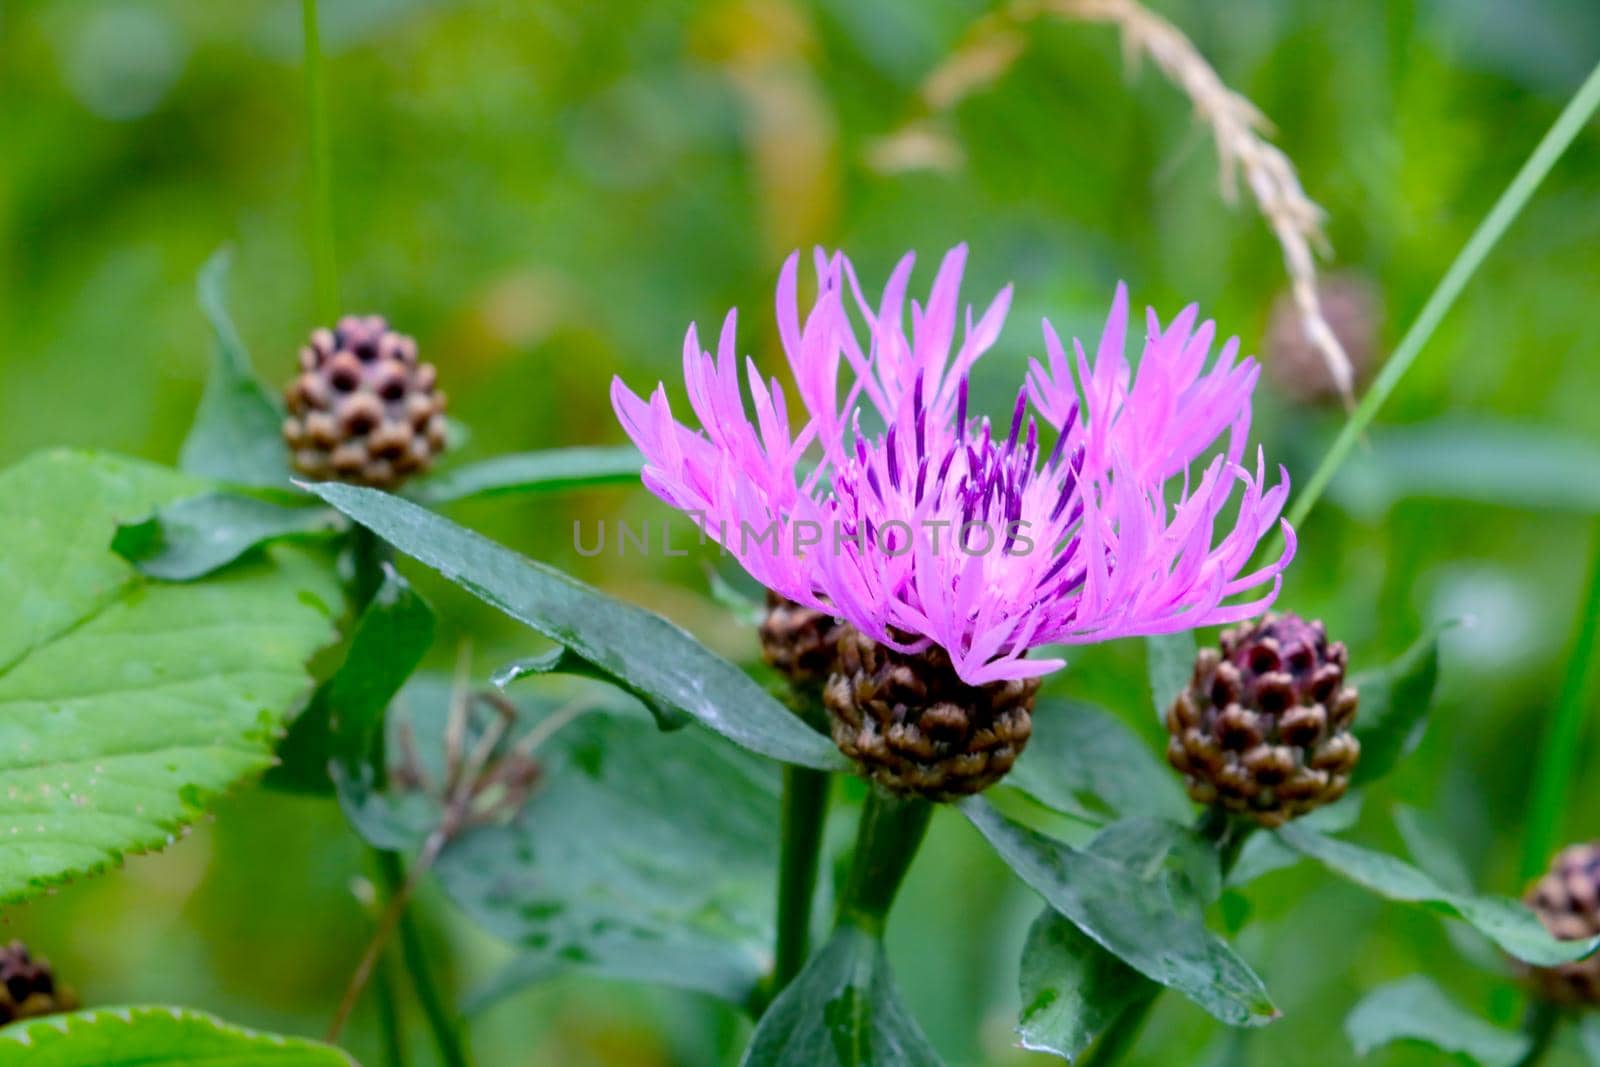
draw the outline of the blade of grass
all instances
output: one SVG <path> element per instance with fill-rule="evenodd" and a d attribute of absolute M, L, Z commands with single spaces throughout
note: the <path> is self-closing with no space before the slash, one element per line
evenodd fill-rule
<path fill-rule="evenodd" d="M 1527 815 L 1521 873 L 1525 881 L 1541 873 L 1559 844 L 1572 796 L 1584 723 L 1587 693 L 1597 638 L 1600 634 L 1600 524 L 1596 524 L 1594 558 L 1556 713 L 1546 733 L 1533 777 L 1533 793 Z"/>
<path fill-rule="evenodd" d="M 1600 105 L 1600 64 L 1591 72 L 1457 256 L 1347 422 L 1312 476 L 1296 497 L 1287 517 L 1291 525 L 1297 527 L 1303 522 L 1382 405 L 1389 398 L 1466 285 L 1573 140 Z M 1269 559 L 1281 555 L 1284 541 L 1280 532 L 1267 554 Z"/>
<path fill-rule="evenodd" d="M 339 312 L 339 290 L 333 234 L 332 184 L 323 59 L 321 50 L 317 0 L 302 0 L 305 84 L 309 164 L 309 212 L 315 306 L 320 320 L 331 323 Z"/>

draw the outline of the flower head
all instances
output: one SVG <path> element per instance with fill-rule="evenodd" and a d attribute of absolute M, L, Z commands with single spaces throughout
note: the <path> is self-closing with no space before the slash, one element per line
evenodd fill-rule
<path fill-rule="evenodd" d="M 1295 545 L 1291 529 L 1281 558 L 1247 572 L 1256 544 L 1275 524 L 1287 493 L 1287 478 L 1268 489 L 1259 453 L 1253 471 L 1243 463 L 1257 368 L 1230 340 L 1207 368 L 1215 328 L 1190 307 L 1164 328 L 1151 312 L 1137 370 L 1124 357 L 1128 297 L 1120 285 L 1093 362 L 1078 345 L 1071 357 L 1046 321 L 1044 362 L 1034 361 L 1009 417 L 997 424 L 968 411 L 968 374 L 999 334 L 1011 299 L 1009 286 L 975 319 L 957 300 L 965 246 L 946 254 L 925 304 L 905 299 L 914 256 L 902 259 L 873 303 L 844 255 L 816 252 L 817 298 L 802 320 L 798 302 L 798 255 L 787 260 L 778 285 L 777 322 L 801 407 L 792 417 L 783 387 L 746 358 L 743 376 L 735 347 L 735 312 L 726 317 L 714 358 L 689 328 L 684 351 L 684 380 L 699 432 L 675 419 L 662 385 L 646 400 L 614 380 L 612 401 L 623 427 L 646 457 L 643 481 L 658 497 L 687 513 L 761 584 L 789 599 L 840 617 L 874 640 L 902 653 L 942 648 L 962 681 L 972 685 L 1036 676 L 1062 666 L 1061 659 L 1025 659 L 1031 648 L 1173 631 L 1246 619 L 1271 604 Z M 1226 447 L 1196 471 L 1190 468 L 1224 435 Z"/>

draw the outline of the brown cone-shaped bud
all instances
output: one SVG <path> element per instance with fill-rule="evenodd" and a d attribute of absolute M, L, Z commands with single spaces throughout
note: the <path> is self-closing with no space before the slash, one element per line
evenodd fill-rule
<path fill-rule="evenodd" d="M 1270 616 L 1254 626 L 1231 629 L 1221 634 L 1220 649 L 1200 650 L 1189 686 L 1176 698 L 1167 715 L 1169 761 L 1184 777 L 1193 800 L 1250 817 L 1263 826 L 1274 827 L 1342 797 L 1359 754 L 1359 744 L 1350 729 L 1357 707 L 1357 690 L 1345 684 L 1346 650 L 1342 643 L 1328 643 L 1324 625 L 1287 614 Z"/>
<path fill-rule="evenodd" d="M 0 949 L 0 1026 L 19 1020 L 73 1010 L 78 1006 L 71 991 L 57 985 L 49 961 L 33 958 L 22 941 L 13 941 Z"/>
<path fill-rule="evenodd" d="M 997 782 L 1009 771 L 1031 735 L 1031 714 L 1038 679 L 1006 681 L 980 686 L 968 685 L 959 678 L 944 651 L 936 647 L 911 655 L 887 648 L 849 627 L 843 627 L 837 642 L 838 662 L 823 692 L 835 743 L 868 777 L 897 793 L 916 794 L 938 802 L 974 794 Z"/>
<path fill-rule="evenodd" d="M 1266 373 L 1274 386 L 1299 403 L 1308 405 L 1335 404 L 1342 399 L 1322 351 L 1306 335 L 1303 317 L 1291 293 L 1286 291 L 1276 298 L 1271 309 L 1262 348 Z M 1366 277 L 1350 274 L 1326 276 L 1317 283 L 1317 292 L 1325 320 L 1350 360 L 1354 379 L 1358 385 L 1367 378 L 1378 360 L 1383 313 L 1378 288 Z"/>
<path fill-rule="evenodd" d="M 1570 846 L 1556 856 L 1549 870 L 1528 892 L 1525 901 L 1538 916 L 1551 935 L 1561 940 L 1582 940 L 1600 934 L 1600 842 Z M 1545 968 L 1527 967 L 1524 973 L 1539 996 L 1554 1003 L 1571 1006 L 1600 1007 L 1600 953 L 1582 960 Z"/>
<path fill-rule="evenodd" d="M 285 389 L 287 416 L 282 430 L 297 472 L 316 480 L 336 480 L 385 489 L 395 488 L 409 477 L 428 469 L 446 445 L 445 396 L 435 388 L 436 368 L 418 362 L 415 340 L 390 329 L 382 316 L 344 316 L 334 330 L 316 329 L 300 352 L 300 373 Z"/>
<path fill-rule="evenodd" d="M 767 597 L 767 613 L 759 628 L 761 648 L 764 661 L 784 675 L 796 689 L 817 690 L 826 682 L 834 667 L 837 640 L 844 627 L 827 613 L 806 607 L 768 590 Z"/>

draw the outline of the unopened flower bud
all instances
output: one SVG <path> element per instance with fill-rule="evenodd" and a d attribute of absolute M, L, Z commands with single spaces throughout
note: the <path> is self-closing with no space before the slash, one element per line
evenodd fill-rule
<path fill-rule="evenodd" d="M 1530 890 L 1525 900 L 1552 936 L 1562 940 L 1582 940 L 1600 934 L 1600 842 L 1570 846 L 1556 856 L 1549 870 Z M 1527 968 L 1526 975 L 1539 996 L 1555 1003 L 1572 1006 L 1600 1007 L 1600 953 L 1581 960 L 1549 967 Z"/>
<path fill-rule="evenodd" d="M 1189 686 L 1179 694 L 1167 713 L 1169 762 L 1184 775 L 1190 796 L 1199 803 L 1218 806 L 1272 828 L 1343 796 L 1361 748 L 1350 730 L 1357 706 L 1357 690 L 1345 684 L 1347 653 L 1342 643 L 1328 643 L 1324 624 L 1288 614 L 1268 616 L 1260 623 L 1223 632 L 1219 648 L 1199 651 Z"/>
<path fill-rule="evenodd" d="M 74 1010 L 78 1002 L 71 991 L 57 985 L 49 961 L 32 957 L 22 941 L 13 941 L 0 949 L 0 1025 L 35 1017 Z"/>
<path fill-rule="evenodd" d="M 1266 329 L 1262 353 L 1265 370 L 1272 384 L 1300 404 L 1336 404 L 1341 398 L 1337 383 L 1329 371 L 1326 355 L 1307 335 L 1301 310 L 1287 291 L 1274 300 Z M 1383 309 L 1377 288 L 1367 277 L 1351 274 L 1337 274 L 1320 279 L 1316 289 L 1325 321 L 1350 361 L 1354 381 L 1358 384 L 1367 378 L 1378 360 Z"/>
<path fill-rule="evenodd" d="M 838 639 L 844 627 L 827 613 L 807 607 L 769 591 L 767 595 L 767 613 L 759 627 L 762 654 L 766 663 L 785 676 L 797 690 L 819 690 L 827 680 L 835 665 Z"/>

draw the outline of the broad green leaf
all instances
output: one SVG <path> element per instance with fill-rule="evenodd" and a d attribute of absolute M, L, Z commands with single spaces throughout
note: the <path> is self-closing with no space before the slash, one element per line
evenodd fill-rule
<path fill-rule="evenodd" d="M 1113 817 L 1144 814 L 1181 821 L 1189 820 L 1193 809 L 1175 775 L 1126 724 L 1111 712 L 1082 701 L 1041 698 L 1032 717 L 1033 733 L 1026 749 L 1005 782 L 1059 812 L 1099 823 Z"/>
<path fill-rule="evenodd" d="M 427 479 L 419 486 L 416 497 L 424 503 L 436 505 L 468 499 L 528 492 L 549 491 L 609 485 L 638 484 L 643 457 L 631 446 L 616 447 L 576 447 L 546 451 L 506 455 L 441 472 Z"/>
<path fill-rule="evenodd" d="M 1225 880 L 1226 886 L 1239 887 L 1267 874 L 1293 866 L 1306 858 L 1272 833 L 1252 833 L 1246 840 L 1240 854 Z M 1338 833 L 1351 828 L 1359 821 L 1362 807 L 1360 794 L 1352 793 L 1336 803 L 1316 810 L 1296 821 L 1298 825 L 1323 833 Z"/>
<path fill-rule="evenodd" d="M 1164 723 L 1167 711 L 1177 697 L 1188 685 L 1192 677 L 1197 650 L 1197 643 L 1193 630 L 1147 637 L 1145 641 L 1147 657 L 1147 674 L 1153 703 L 1158 720 Z"/>
<path fill-rule="evenodd" d="M 1510 898 L 1469 895 L 1448 890 L 1419 870 L 1392 856 L 1363 848 L 1291 823 L 1275 831 L 1278 837 L 1294 849 L 1321 862 L 1332 871 L 1389 900 L 1419 904 L 1466 921 L 1514 957 L 1537 966 L 1549 966 L 1582 958 L 1600 947 L 1600 937 L 1583 941 L 1559 941 L 1549 934 L 1528 907 Z"/>
<path fill-rule="evenodd" d="M 681 710 L 744 748 L 787 762 L 829 770 L 843 768 L 843 758 L 828 739 L 810 729 L 738 668 L 710 651 L 680 628 L 657 615 L 612 598 L 544 564 L 533 561 L 408 501 L 366 488 L 320 482 L 307 488 L 394 546 L 495 607 L 565 647 L 633 693 L 647 694 L 652 703 Z"/>
<path fill-rule="evenodd" d="M 253 375 L 245 348 L 226 310 L 224 287 L 232 253 L 224 247 L 204 264 L 197 279 L 197 292 L 201 308 L 212 327 L 216 341 L 216 356 L 193 424 L 180 452 L 180 466 L 186 471 L 226 483 L 249 486 L 288 487 L 290 478 L 288 450 L 282 438 L 283 413 L 278 403 Z"/>
<path fill-rule="evenodd" d="M 655 717 L 658 727 L 664 730 L 678 729 L 694 720 L 674 707 L 661 705 L 648 693 L 600 670 L 564 645 L 541 655 L 519 659 L 495 672 L 492 681 L 496 687 L 503 689 L 522 678 L 554 674 L 565 674 L 590 678 L 621 688 L 641 702 Z"/>
<path fill-rule="evenodd" d="M 1021 957 L 1019 981 L 1022 1005 L 1018 1022 L 1022 1048 L 1051 1053 L 1073 1061 L 1127 1011 L 1146 1000 L 1156 987 L 1082 933 L 1073 923 L 1048 906 L 1032 924 Z"/>
<path fill-rule="evenodd" d="M 0 900 L 21 899 L 67 879 L 115 865 L 126 852 L 160 848 L 216 794 L 270 764 L 272 740 L 310 685 L 303 664 L 331 638 L 341 595 L 330 561 L 283 545 L 208 581 L 173 586 L 148 580 L 108 547 L 118 523 L 205 488 L 186 475 L 116 457 L 58 452 L 38 455 L 0 474 L 0 601 L 8 606 L 0 631 Z"/>
<path fill-rule="evenodd" d="M 567 970 L 688 988 L 743 1004 L 770 967 L 780 785 L 776 768 L 699 729 L 662 734 L 640 713 L 613 713 L 601 708 L 562 727 L 535 751 L 540 773 L 532 795 L 518 816 L 474 828 L 445 849 L 434 869 L 449 896 L 467 915 L 520 950 L 519 959 L 496 986 L 496 993 Z M 450 688 L 442 680 L 415 678 L 389 713 L 390 788 L 363 795 L 341 780 L 341 798 L 359 828 L 383 848 L 415 850 L 439 819 L 438 794 L 447 775 L 443 757 Z M 502 757 L 543 718 L 572 705 L 520 692 L 516 701 L 525 713 L 496 757 Z M 402 748 L 400 732 L 409 729 L 428 790 L 407 789 L 391 768 Z M 471 750 L 485 722 L 478 718 L 462 747 Z"/>
<path fill-rule="evenodd" d="M 1420 1042 L 1448 1054 L 1467 1056 L 1481 1067 L 1509 1067 L 1520 1062 L 1528 1047 L 1527 1036 L 1499 1028 L 1459 1007 L 1427 977 L 1415 975 L 1376 988 L 1357 1004 L 1344 1021 L 1346 1034 L 1360 1057 L 1391 1043 L 1402 1041 Z"/>
<path fill-rule="evenodd" d="M 1473 418 L 1469 420 L 1453 418 L 1409 426 L 1370 430 L 1370 447 L 1352 452 L 1330 487 L 1330 496 L 1347 509 L 1366 516 L 1379 517 L 1397 500 L 1414 497 L 1454 499 L 1525 509 L 1573 511 L 1585 514 L 1600 513 L 1600 450 L 1590 440 L 1544 427 Z"/>
<path fill-rule="evenodd" d="M 1258 976 L 1194 914 L 1198 908 L 1173 900 L 1173 884 L 1166 876 L 1145 878 L 1109 858 L 1073 848 L 1004 818 L 981 798 L 971 798 L 959 806 L 1018 876 L 1094 941 L 1155 982 L 1181 992 L 1223 1022 L 1233 1025 L 1260 1025 L 1279 1015 Z"/>
<path fill-rule="evenodd" d="M 847 925 L 838 930 L 763 1015 L 742 1060 L 741 1067 L 937 1067 L 942 1061 L 923 1035 L 897 992 L 882 943 L 866 932 Z"/>
<path fill-rule="evenodd" d="M 235 561 L 254 548 L 282 540 L 330 535 L 343 524 L 338 514 L 322 507 L 285 506 L 260 498 L 215 492 L 180 500 L 141 520 L 120 526 L 113 541 L 113 548 L 147 575 L 170 581 L 186 581 L 205 576 Z"/>
<path fill-rule="evenodd" d="M 344 660 L 334 674 L 318 687 L 305 711 L 295 720 L 279 749 L 280 764 L 268 776 L 269 784 L 286 789 L 321 792 L 331 788 L 330 765 L 337 762 L 339 774 L 371 787 L 382 782 L 384 713 L 432 644 L 435 620 L 431 608 L 390 565 L 383 564 L 383 581 L 355 625 Z"/>
<path fill-rule="evenodd" d="M 1438 643 L 1443 632 L 1456 624 L 1451 622 L 1430 628 L 1397 660 L 1383 668 L 1355 675 L 1350 681 L 1358 690 L 1360 701 L 1353 730 L 1361 745 L 1360 758 L 1352 776 L 1352 784 L 1358 786 L 1370 783 L 1389 771 L 1396 762 L 1415 748 L 1422 736 L 1437 680 L 1439 658 Z"/>
<path fill-rule="evenodd" d="M 0 1067 L 192 1067 L 197 1064 L 218 1067 L 359 1067 L 353 1059 L 339 1049 L 313 1041 L 244 1029 L 196 1011 L 170 1007 L 106 1008 L 24 1021 L 0 1028 Z"/>

